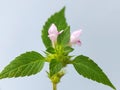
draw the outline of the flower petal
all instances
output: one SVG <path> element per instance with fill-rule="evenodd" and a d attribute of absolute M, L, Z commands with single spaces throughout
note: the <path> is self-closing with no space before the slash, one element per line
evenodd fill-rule
<path fill-rule="evenodd" d="M 57 26 L 56 28 L 55 24 L 52 24 L 49 29 L 48 32 L 49 35 L 52 34 L 58 35 Z"/>
<path fill-rule="evenodd" d="M 76 38 L 80 38 L 79 37 L 81 34 L 82 30 L 80 29 L 81 30 L 74 31 L 71 35 L 71 36 L 75 36 Z"/>
<path fill-rule="evenodd" d="M 74 32 L 73 32 L 70 37 L 70 45 L 75 44 L 81 45 L 81 41 L 80 41 L 79 37 L 82 31 L 83 30 L 78 30 Z"/>
<path fill-rule="evenodd" d="M 76 44 L 80 46 L 81 45 L 81 41 L 79 39 Z"/>
<path fill-rule="evenodd" d="M 51 41 L 56 42 L 57 38 L 58 37 L 54 34 L 51 34 L 47 36 L 49 37 Z"/>

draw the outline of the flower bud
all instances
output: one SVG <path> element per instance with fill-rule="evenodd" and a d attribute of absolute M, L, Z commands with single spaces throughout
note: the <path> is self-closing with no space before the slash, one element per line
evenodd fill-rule
<path fill-rule="evenodd" d="M 52 24 L 49 29 L 48 32 L 49 35 L 48 36 L 52 42 L 53 48 L 54 46 L 54 45 L 57 41 L 57 39 L 58 35 L 62 33 L 63 31 L 62 29 L 59 33 L 55 24 Z"/>
<path fill-rule="evenodd" d="M 56 28 L 55 24 L 52 24 L 49 29 L 48 32 L 49 35 L 48 36 L 52 42 L 56 42 L 58 34 L 60 33 L 57 31 L 57 26 Z"/>
<path fill-rule="evenodd" d="M 70 45 L 75 45 L 73 44 L 81 45 L 81 42 L 79 38 L 81 34 L 82 30 L 79 30 L 75 31 L 71 34 L 70 39 Z"/>

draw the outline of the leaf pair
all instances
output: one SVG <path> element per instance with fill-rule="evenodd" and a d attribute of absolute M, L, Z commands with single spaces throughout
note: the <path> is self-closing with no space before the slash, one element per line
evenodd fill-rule
<path fill-rule="evenodd" d="M 44 63 L 45 61 L 43 56 L 38 53 L 34 51 L 30 51 L 32 52 L 28 52 L 21 55 L 15 58 L 15 60 L 14 60 L 6 67 L 5 68 L 0 74 L 0 79 L 5 78 L 17 77 L 21 76 L 21 77 L 25 76 L 29 76 L 37 73 L 40 72 L 44 65 Z M 84 76 L 85 77 L 96 81 L 102 83 L 111 87 L 115 89 L 115 88 L 107 77 L 104 73 L 98 66 L 95 62 L 94 62 L 88 57 L 81 55 L 77 57 L 73 60 L 72 64 L 74 65 L 74 66 L 76 70 L 79 74 Z M 63 65 L 59 62 L 53 59 L 50 64 L 50 76 L 54 75 L 56 73 L 61 70 L 62 66 Z"/>

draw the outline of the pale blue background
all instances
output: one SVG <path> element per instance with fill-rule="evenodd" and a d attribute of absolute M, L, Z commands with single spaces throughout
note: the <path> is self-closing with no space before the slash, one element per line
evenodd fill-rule
<path fill-rule="evenodd" d="M 41 53 L 45 49 L 43 44 L 41 40 L 41 30 L 44 23 L 50 15 L 59 10 L 64 6 L 66 6 L 66 14 L 68 23 L 71 25 L 71 31 L 81 28 L 83 29 L 83 32 L 81 37 L 82 45 L 81 47 L 77 46 L 75 46 L 76 49 L 74 53 L 78 54 L 76 55 L 82 54 L 86 55 L 92 58 L 104 71 L 108 76 L 114 85 L 116 86 L 117 90 L 120 90 L 120 34 L 120 0 L 0 0 L 0 71 L 12 60 L 17 56 L 22 53 L 33 50 L 37 51 Z M 14 79 L 6 79 L 0 80 L 0 90 L 52 90 L 51 84 L 45 72 L 48 68 L 46 64 L 42 71 L 38 74 L 33 76 L 21 78 Z M 78 75 L 78 73 L 74 70 L 72 66 L 68 66 L 67 70 L 66 68 L 67 73 L 63 78 L 58 86 L 58 90 L 113 90 L 107 86 L 100 84 L 84 78 L 83 77 Z"/>

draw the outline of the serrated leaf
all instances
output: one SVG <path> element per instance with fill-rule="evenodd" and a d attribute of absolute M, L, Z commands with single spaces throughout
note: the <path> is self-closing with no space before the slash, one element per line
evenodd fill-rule
<path fill-rule="evenodd" d="M 55 52 L 55 49 L 52 47 L 48 47 L 46 51 L 52 54 L 56 53 Z"/>
<path fill-rule="evenodd" d="M 65 10 L 65 7 L 58 12 L 53 15 L 48 19 L 43 27 L 42 32 L 42 40 L 44 44 L 46 47 L 47 48 L 51 46 L 52 46 L 51 42 L 48 36 L 48 30 L 52 23 L 54 23 L 57 27 L 59 32 L 61 30 L 66 30 L 64 29 L 68 26 L 67 25 L 66 19 L 64 14 Z"/>
<path fill-rule="evenodd" d="M 89 79 L 91 79 L 98 82 L 109 86 L 116 90 L 115 88 L 110 81 L 103 71 L 101 70 L 99 66 L 88 57 L 81 55 L 77 57 L 73 60 L 73 64 L 77 72 L 81 75 Z"/>
<path fill-rule="evenodd" d="M 2 72 L 0 74 L 0 79 L 5 78 L 18 77 L 22 76 L 21 77 L 25 76 L 29 76 L 37 73 L 40 72 L 43 67 L 45 60 L 44 62 L 44 57 L 40 54 L 34 51 L 30 51 L 32 52 L 27 52 L 23 54 L 22 54 L 14 59 L 10 64 L 6 66 Z"/>
<path fill-rule="evenodd" d="M 62 63 L 54 59 L 52 59 L 50 63 L 50 69 L 49 67 L 50 73 L 50 77 L 57 73 L 58 72 L 62 69 Z"/>
<path fill-rule="evenodd" d="M 64 46 L 69 44 L 70 38 L 70 26 L 67 26 L 69 27 L 65 27 L 67 28 L 59 35 L 57 41 L 59 42 L 57 43 Z"/>

